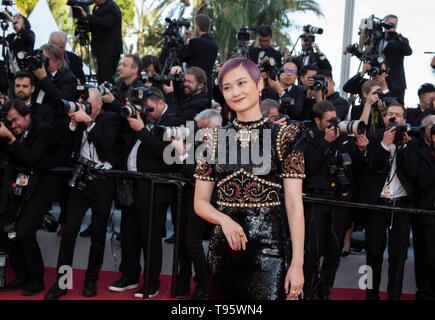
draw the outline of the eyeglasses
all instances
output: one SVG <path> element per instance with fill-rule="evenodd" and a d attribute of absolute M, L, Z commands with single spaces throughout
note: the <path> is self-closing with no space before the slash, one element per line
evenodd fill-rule
<path fill-rule="evenodd" d="M 296 75 L 297 75 L 297 70 L 285 68 L 282 68 L 282 72 L 287 74 Z"/>

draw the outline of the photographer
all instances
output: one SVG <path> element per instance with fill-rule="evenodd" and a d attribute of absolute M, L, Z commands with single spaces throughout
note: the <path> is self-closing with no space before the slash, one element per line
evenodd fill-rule
<path fill-rule="evenodd" d="M 332 71 L 332 67 L 329 61 L 321 50 L 317 43 L 309 41 L 302 40 L 302 54 L 298 56 L 293 58 L 294 61 L 297 65 L 300 70 L 305 66 L 312 64 L 316 65 L 319 69 L 323 69 Z M 303 37 L 302 35 L 302 39 L 304 39 Z"/>
<path fill-rule="evenodd" d="M 373 66 L 368 62 L 364 62 L 363 65 L 362 71 L 348 80 L 343 87 L 343 91 L 348 93 L 357 95 L 361 94 L 361 89 L 364 83 L 369 80 L 369 79 L 363 77 L 367 74 L 370 75 L 371 80 L 375 80 L 381 83 L 382 92 L 385 94 L 389 92 L 388 85 L 387 86 L 388 68 L 385 60 L 384 62 L 379 65 L 379 67 Z"/>
<path fill-rule="evenodd" d="M 190 67 L 185 70 L 183 85 L 183 92 L 178 94 L 176 99 L 174 92 L 174 85 L 172 80 L 169 85 L 163 85 L 163 89 L 165 93 L 165 99 L 171 111 L 175 112 L 182 118 L 183 122 L 194 120 L 195 115 L 202 111 L 211 107 L 211 103 L 207 91 L 207 80 L 205 72 L 200 67 Z M 176 76 L 181 73 L 181 68 L 176 66 L 171 69 L 170 75 Z"/>
<path fill-rule="evenodd" d="M 75 8 L 79 9 L 84 20 L 89 23 L 92 36 L 91 41 L 92 52 L 96 58 L 97 64 L 97 81 L 100 84 L 106 81 L 112 83 L 114 82 L 113 77 L 119 61 L 120 56 L 123 52 L 122 31 L 122 14 L 117 4 L 112 0 L 95 0 L 95 4 L 92 14 L 88 14 L 81 6 L 76 6 Z"/>
<path fill-rule="evenodd" d="M 212 76 L 212 72 L 218 52 L 218 46 L 216 42 L 208 33 L 210 30 L 211 22 L 209 16 L 203 14 L 199 14 L 195 16 L 194 32 L 195 38 L 191 39 L 188 43 L 184 57 L 184 60 L 190 68 L 194 66 L 201 68 L 205 73 L 207 77 L 208 91 L 211 100 L 212 85 L 213 83 Z"/>
<path fill-rule="evenodd" d="M 24 71 L 20 71 L 15 74 L 13 79 L 14 89 L 14 94 L 16 98 L 22 101 L 27 105 L 30 110 L 32 115 L 36 117 L 49 126 L 53 126 L 52 112 L 51 108 L 47 105 L 43 104 L 39 104 L 35 102 L 32 102 L 32 95 L 35 90 L 35 79 L 32 74 Z"/>
<path fill-rule="evenodd" d="M 161 91 L 155 88 L 146 88 L 141 103 L 142 112 L 138 112 L 136 116 L 127 118 L 130 128 L 126 136 L 123 168 L 133 172 L 158 173 L 169 173 L 174 168 L 164 162 L 163 155 L 164 150 L 171 142 L 162 140 L 161 126 L 179 126 L 183 121 L 175 114 L 170 112 Z M 120 292 L 137 288 L 139 284 L 139 280 L 141 269 L 140 259 L 142 249 L 146 257 L 148 221 L 150 183 L 145 180 L 138 180 L 133 193 L 134 203 L 123 211 L 121 222 L 121 243 L 122 259 L 119 270 L 123 275 L 109 287 L 109 291 Z M 159 292 L 160 283 L 159 279 L 162 263 L 162 231 L 164 227 L 167 207 L 174 197 L 173 189 L 167 186 L 156 185 L 153 209 L 153 225 L 151 239 L 150 274 L 149 292 L 145 292 L 143 287 L 135 294 L 135 298 L 143 298 L 145 294 L 150 298 L 155 297 Z M 153 108 L 152 112 L 143 113 L 149 108 Z"/>
<path fill-rule="evenodd" d="M 379 52 L 383 53 L 388 63 L 390 69 L 388 78 L 387 79 L 388 86 L 392 96 L 394 96 L 399 102 L 403 104 L 404 100 L 406 85 L 406 81 L 403 61 L 404 63 L 404 57 L 412 55 L 412 51 L 408 39 L 396 30 L 398 22 L 398 17 L 391 14 L 384 17 L 383 22 L 391 27 L 385 30 L 385 39 L 380 40 L 379 48 Z"/>
<path fill-rule="evenodd" d="M 37 239 L 36 233 L 41 224 L 43 216 L 51 202 L 53 190 L 56 189 L 56 177 L 45 170 L 56 167 L 57 163 L 51 148 L 52 136 L 51 129 L 32 116 L 30 111 L 23 101 L 15 99 L 6 103 L 3 107 L 3 111 L 6 115 L 5 122 L 0 124 L 0 151 L 3 162 L 9 163 L 5 170 L 9 167 L 13 176 L 11 181 L 3 181 L 3 187 L 13 185 L 9 199 L 9 210 L 0 217 L 2 229 L 9 239 L 9 251 L 10 263 L 17 277 L 5 287 L 10 291 L 22 290 L 22 296 L 33 296 L 39 294 L 44 288 L 44 265 Z M 24 171 L 13 170 L 13 168 L 20 168 Z"/>
<path fill-rule="evenodd" d="M 74 53 L 69 51 L 65 50 L 67 42 L 67 36 L 64 32 L 60 31 L 55 31 L 50 34 L 48 43 L 55 45 L 60 48 L 64 55 L 68 67 L 79 81 L 81 84 L 85 84 L 86 82 L 85 76 L 83 70 L 83 62 L 81 58 Z"/>
<path fill-rule="evenodd" d="M 290 117 L 290 119 L 296 120 L 300 120 L 301 115 L 303 108 L 305 94 L 302 88 L 295 84 L 297 79 L 298 69 L 297 65 L 291 61 L 287 61 L 283 66 L 280 71 L 279 78 L 279 82 L 274 79 L 268 79 L 269 85 L 277 94 L 276 100 L 279 100 L 281 104 L 281 108 L 282 112 Z"/>
<path fill-rule="evenodd" d="M 69 114 L 71 120 L 69 129 L 73 131 L 75 141 L 73 157 L 76 166 L 69 184 L 72 188 L 68 200 L 65 230 L 62 237 L 57 264 L 58 268 L 57 280 L 50 290 L 46 293 L 45 298 L 49 300 L 58 299 L 67 293 L 67 289 L 61 289 L 58 282 L 60 277 L 59 268 L 63 266 L 72 266 L 76 239 L 80 229 L 82 220 L 87 210 L 92 208 L 92 217 L 91 242 L 88 265 L 84 282 L 83 296 L 92 297 L 97 295 L 97 285 L 98 275 L 103 262 L 107 225 L 111 210 L 115 187 L 115 183 L 112 179 L 105 177 L 103 172 L 95 173 L 89 170 L 96 169 L 110 170 L 119 168 L 119 160 L 113 145 L 119 133 L 120 117 L 115 113 L 103 111 L 102 107 L 103 103 L 101 94 L 96 88 L 90 88 L 88 101 L 90 110 L 85 110 L 83 105 L 76 103 L 77 111 Z"/>
<path fill-rule="evenodd" d="M 329 70 L 320 70 L 319 73 L 324 75 L 326 82 L 327 86 L 326 91 L 326 96 L 325 100 L 330 101 L 334 106 L 336 110 L 337 116 L 339 118 L 342 120 L 345 120 L 348 114 L 349 109 L 350 105 L 348 101 L 340 96 L 339 92 L 335 91 L 335 82 L 333 78 L 332 72 Z"/>
<path fill-rule="evenodd" d="M 350 201 L 354 193 L 353 172 L 362 167 L 363 161 L 362 153 L 367 148 L 368 140 L 364 134 L 357 134 L 355 143 L 345 134 L 341 133 L 337 123 L 335 107 L 328 101 L 323 101 L 315 104 L 313 108 L 315 126 L 310 129 L 304 154 L 305 159 L 306 177 L 304 181 L 304 193 L 310 196 L 319 198 Z M 307 203 L 304 206 L 306 231 L 305 242 L 304 275 L 305 279 L 304 294 L 306 299 L 315 299 L 328 300 L 330 291 L 333 286 L 336 273 L 339 263 L 345 231 L 348 223 L 347 210 L 340 207 Z M 320 258 L 323 254 L 324 258 L 321 268 L 319 269 Z"/>
<path fill-rule="evenodd" d="M 326 85 L 325 80 L 323 75 L 318 76 L 319 70 L 317 65 L 311 64 L 302 67 L 300 79 L 305 96 L 303 108 L 301 116 L 301 120 L 312 120 L 313 118 L 312 109 L 315 103 L 320 102 L 325 100 L 326 90 Z"/>
<path fill-rule="evenodd" d="M 122 106 L 125 105 L 128 93 L 132 88 L 144 87 L 143 82 L 139 80 L 139 76 L 142 69 L 142 64 L 141 60 L 138 56 L 134 55 L 126 55 L 121 59 L 119 63 L 118 70 L 119 80 L 115 84 L 114 88 L 112 92 L 106 88 L 103 97 L 103 101 L 105 104 L 106 109 L 120 114 Z M 110 87 L 110 85 L 106 85 L 106 87 Z"/>
<path fill-rule="evenodd" d="M 11 53 L 9 64 L 9 73 L 11 78 L 14 73 L 20 70 L 20 69 L 17 63 L 17 54 L 22 51 L 25 52 L 29 52 L 33 51 L 34 47 L 35 39 L 35 33 L 31 30 L 31 26 L 27 18 L 20 14 L 14 15 L 12 18 L 6 10 L 2 14 L 3 18 L 7 21 L 12 23 L 15 33 L 9 34 L 5 40 L 10 49 Z"/>
<path fill-rule="evenodd" d="M 418 171 L 418 153 L 417 142 L 409 136 L 402 126 L 406 123 L 405 108 L 400 103 L 393 103 L 387 106 L 385 120 L 390 125 L 386 128 L 375 130 L 369 134 L 369 143 L 366 155 L 366 165 L 361 176 L 361 185 L 359 197 L 359 201 L 365 203 L 392 206 L 391 210 L 367 212 L 367 225 L 366 229 L 367 247 L 367 265 L 373 269 L 373 289 L 368 289 L 365 296 L 369 300 L 378 300 L 382 269 L 383 255 L 388 239 L 388 299 L 400 299 L 404 272 L 404 268 L 409 242 L 410 224 L 408 214 L 404 213 L 394 213 L 393 207 L 412 207 L 414 199 L 414 184 Z"/>
<path fill-rule="evenodd" d="M 262 66 L 264 64 L 273 57 L 273 59 L 277 68 L 281 67 L 282 56 L 280 52 L 276 50 L 271 46 L 272 38 L 272 31 L 271 26 L 263 25 L 257 28 L 257 39 L 258 47 L 253 47 L 249 49 L 249 59 L 258 65 Z"/>
<path fill-rule="evenodd" d="M 425 83 L 419 88 L 418 93 L 419 99 L 420 101 L 417 108 L 407 108 L 407 122 L 413 126 L 419 126 L 423 118 L 428 115 L 435 115 L 435 86 L 430 83 Z"/>
<path fill-rule="evenodd" d="M 434 300 L 435 296 L 435 251 L 433 246 L 435 234 L 435 216 L 431 215 L 411 215 L 411 221 L 413 238 L 414 256 L 415 276 L 417 289 L 416 296 L 416 300 Z M 426 146 L 419 150 L 419 171 L 417 180 L 419 191 L 419 208 L 430 210 L 435 210 L 435 121 L 426 127 L 425 132 L 425 138 Z"/>

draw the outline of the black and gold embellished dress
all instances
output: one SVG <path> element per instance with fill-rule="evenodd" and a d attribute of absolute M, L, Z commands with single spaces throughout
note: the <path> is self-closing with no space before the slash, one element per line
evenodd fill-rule
<path fill-rule="evenodd" d="M 210 284 L 209 297 L 219 299 L 275 300 L 285 298 L 284 282 L 290 259 L 290 246 L 288 226 L 283 199 L 283 178 L 304 178 L 304 159 L 299 147 L 303 137 L 301 124 L 297 123 L 284 126 L 269 123 L 262 119 L 256 122 L 234 122 L 219 130 L 214 130 L 211 138 L 213 154 L 209 161 L 198 161 L 195 177 L 200 180 L 215 181 L 218 194 L 218 210 L 226 214 L 241 225 L 248 239 L 246 251 L 232 251 L 220 226 L 216 226 L 210 241 L 208 260 L 210 275 Z M 241 153 L 254 144 L 259 144 L 261 150 L 265 153 L 270 150 L 269 166 L 255 161 L 242 161 Z M 235 132 L 236 148 L 222 138 L 222 132 Z M 229 161 L 228 157 L 238 155 L 236 163 Z M 225 162 L 222 156 L 224 152 L 227 156 Z"/>

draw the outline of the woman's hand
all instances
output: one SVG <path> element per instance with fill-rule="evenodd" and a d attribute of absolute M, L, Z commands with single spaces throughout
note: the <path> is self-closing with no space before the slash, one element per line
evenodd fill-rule
<path fill-rule="evenodd" d="M 296 266 L 292 264 L 291 264 L 288 270 L 286 275 L 284 287 L 286 294 L 286 299 L 289 300 L 296 300 L 302 292 L 303 291 L 304 279 L 302 264 L 301 266 Z"/>
<path fill-rule="evenodd" d="M 248 241 L 242 227 L 232 219 L 226 215 L 223 220 L 220 224 L 223 232 L 226 237 L 229 244 L 232 250 L 238 251 L 242 250 L 246 250 L 246 244 Z"/>

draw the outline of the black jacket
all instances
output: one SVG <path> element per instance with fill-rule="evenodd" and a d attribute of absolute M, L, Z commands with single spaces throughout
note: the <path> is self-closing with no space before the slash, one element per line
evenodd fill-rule
<path fill-rule="evenodd" d="M 393 40 L 389 41 L 383 52 L 385 56 L 387 62 L 390 69 L 389 74 L 387 78 L 387 83 L 390 91 L 395 92 L 400 91 L 406 89 L 406 83 L 404 67 L 403 63 L 405 56 L 410 56 L 412 52 L 408 39 L 400 35 L 399 37 Z"/>
<path fill-rule="evenodd" d="M 125 151 L 123 159 L 123 168 L 127 170 L 127 159 L 137 141 L 140 140 L 141 142 L 137 152 L 137 168 L 138 172 L 151 173 L 171 173 L 176 169 L 176 165 L 169 165 L 164 162 L 163 155 L 164 150 L 171 142 L 162 140 L 161 130 L 157 126 L 179 126 L 182 122 L 178 115 L 169 112 L 169 108 L 156 123 L 154 127 L 151 131 L 145 128 L 138 132 L 134 132 L 130 130 L 124 135 L 125 141 Z M 138 180 L 135 197 L 136 200 L 135 207 L 140 209 L 144 208 L 149 198 L 149 182 L 142 180 Z M 157 185 L 155 191 L 155 200 L 158 202 L 170 202 L 173 196 L 173 190 L 169 186 Z"/>
<path fill-rule="evenodd" d="M 112 112 L 102 111 L 96 118 L 94 127 L 88 132 L 88 138 L 90 142 L 92 142 L 96 149 L 99 160 L 103 162 L 107 161 L 111 164 L 113 169 L 119 169 L 121 160 L 115 148 L 115 143 L 120 133 L 120 126 L 121 120 L 120 116 Z M 87 128 L 84 123 L 79 123 L 76 129 L 73 133 L 73 138 L 75 142 L 74 147 L 74 151 L 72 155 L 74 161 L 77 161 L 80 156 L 83 134 Z"/>
<path fill-rule="evenodd" d="M 341 155 L 345 153 L 349 154 L 352 160 L 351 166 L 346 169 L 346 176 L 350 184 L 350 190 L 355 195 L 353 181 L 353 172 L 360 170 L 363 165 L 363 155 L 358 149 L 353 141 L 348 136 L 341 134 L 332 144 L 324 139 L 324 132 L 320 131 L 317 127 L 313 127 L 310 131 L 308 135 L 306 147 L 304 152 L 306 177 L 304 181 L 304 187 L 307 192 L 313 189 L 319 189 L 327 191 L 339 191 L 340 187 L 337 182 L 336 176 L 330 173 L 330 167 L 333 165 L 343 166 Z M 336 182 L 336 187 L 331 186 L 331 182 Z"/>
<path fill-rule="evenodd" d="M 254 63 L 258 64 L 258 60 L 259 54 L 261 51 L 265 51 L 265 53 L 264 57 L 267 56 L 270 58 L 272 57 L 275 59 L 276 65 L 279 69 L 281 67 L 282 63 L 282 56 L 280 52 L 271 47 L 269 47 L 266 49 L 262 49 L 258 47 L 253 47 L 249 49 L 249 59 L 253 61 Z"/>
<path fill-rule="evenodd" d="M 196 114 L 206 109 L 211 107 L 210 99 L 207 93 L 198 94 L 193 96 L 185 97 L 178 103 L 173 92 L 169 94 L 165 95 L 165 99 L 171 111 L 177 113 L 181 118 L 183 122 L 189 121 L 193 121 Z"/>
<path fill-rule="evenodd" d="M 327 56 L 322 56 L 325 57 L 321 59 L 321 56 L 317 53 L 311 53 L 309 57 L 308 61 L 309 62 L 304 64 L 305 58 L 306 57 L 301 55 L 292 59 L 294 63 L 298 66 L 298 70 L 300 71 L 303 67 L 304 66 L 308 64 L 313 64 L 317 65 L 320 70 L 328 70 L 332 71 L 332 67 L 329 61 L 326 57 Z"/>
<path fill-rule="evenodd" d="M 385 129 L 379 129 L 370 133 L 368 137 L 370 142 L 367 149 L 364 172 L 361 177 L 361 187 L 359 195 L 359 200 L 364 203 L 375 204 L 380 196 L 388 175 L 390 167 L 390 152 L 386 150 L 382 147 L 381 143 Z M 417 141 L 413 138 L 405 148 L 398 151 L 396 159 L 397 171 L 398 178 L 406 191 L 409 200 L 412 202 L 415 196 L 414 183 L 418 173 L 418 154 Z"/>
<path fill-rule="evenodd" d="M 358 73 L 358 74 L 349 79 L 343 86 L 343 91 L 352 94 L 361 95 L 361 90 L 362 86 L 368 79 L 365 78 Z"/>
<path fill-rule="evenodd" d="M 52 146 L 52 129 L 44 124 L 37 118 L 31 116 L 31 121 L 27 131 L 20 136 L 10 145 L 3 139 L 0 140 L 1 148 L 2 158 L 6 156 L 9 158 L 9 163 L 15 167 L 41 169 L 47 169 L 56 167 L 57 163 L 54 156 Z"/>
<path fill-rule="evenodd" d="M 199 67 L 204 70 L 207 76 L 208 87 L 211 88 L 212 71 L 215 63 L 218 52 L 218 46 L 215 40 L 208 34 L 204 34 L 200 37 L 191 39 L 188 44 L 186 50 L 185 55 L 183 60 L 187 63 L 188 66 L 195 66 Z"/>
<path fill-rule="evenodd" d="M 326 96 L 326 100 L 331 102 L 334 106 L 336 110 L 337 117 L 339 117 L 343 121 L 346 117 L 348 113 L 350 105 L 348 101 L 340 96 L 338 92 L 334 92 L 333 94 L 327 97 Z"/>
<path fill-rule="evenodd" d="M 69 68 L 75 76 L 80 82 L 81 84 L 85 84 L 86 82 L 85 76 L 83 70 L 83 62 L 81 58 L 72 52 L 66 51 L 65 50 L 66 57 L 69 64 Z"/>
<path fill-rule="evenodd" d="M 53 119 L 52 108 L 49 106 L 45 104 L 31 103 L 32 104 L 28 105 L 32 115 L 39 119 L 39 120 L 45 124 L 50 127 L 53 127 Z"/>
<path fill-rule="evenodd" d="M 74 101 L 76 92 L 77 80 L 73 73 L 68 68 L 63 71 L 58 71 L 53 78 L 48 74 L 43 80 L 37 80 L 35 90 L 32 101 L 38 102 L 37 100 L 40 90 L 44 90 L 45 94 L 42 103 L 48 105 L 52 108 L 54 125 L 57 126 L 69 123 L 69 118 L 67 112 L 61 107 L 60 100 L 62 99 L 70 101 Z"/>
<path fill-rule="evenodd" d="M 9 45 L 9 46 L 13 53 L 15 58 L 18 52 L 23 51 L 27 53 L 33 51 L 34 47 L 35 39 L 35 34 L 32 30 L 28 29 L 23 29 L 25 30 L 22 30 L 16 34 L 15 33 L 11 34 L 6 37 L 6 40 Z"/>
<path fill-rule="evenodd" d="M 419 155 L 420 163 L 418 177 L 417 182 L 418 180 L 419 194 L 419 204 L 420 208 L 432 210 L 435 209 L 435 152 L 429 145 L 419 150 Z M 434 219 L 435 217 L 430 217 Z"/>
<path fill-rule="evenodd" d="M 423 119 L 425 117 L 429 115 L 435 115 L 435 109 L 433 108 L 426 108 L 423 112 L 419 106 L 416 107 L 418 108 L 407 108 L 406 111 L 406 115 L 407 123 L 411 124 L 413 126 L 420 126 Z"/>
<path fill-rule="evenodd" d="M 117 4 L 112 0 L 107 0 L 104 4 L 95 6 L 93 10 L 92 15 L 88 15 L 87 18 L 89 21 L 92 34 L 91 46 L 93 53 L 96 57 L 107 56 L 118 56 L 123 52 L 122 31 L 122 14 Z"/>
<path fill-rule="evenodd" d="M 105 109 L 120 114 L 121 110 L 122 107 L 126 104 L 126 100 L 128 95 L 131 88 L 141 88 L 145 87 L 144 83 L 138 79 L 136 79 L 132 84 L 128 85 L 125 84 L 122 80 L 118 80 L 115 84 L 114 88 L 114 95 L 116 99 L 111 103 L 109 104 L 105 104 Z"/>
<path fill-rule="evenodd" d="M 284 92 L 281 97 L 273 90 L 273 95 L 268 96 L 264 94 L 264 90 L 262 93 L 262 99 L 269 98 L 279 101 L 281 104 L 281 112 L 289 116 L 293 120 L 302 120 L 302 113 L 304 105 L 305 96 L 305 92 L 302 87 L 293 84 L 289 91 L 288 88 L 284 90 Z M 288 103 L 283 103 L 283 100 L 287 100 L 285 99 L 289 100 Z"/>

